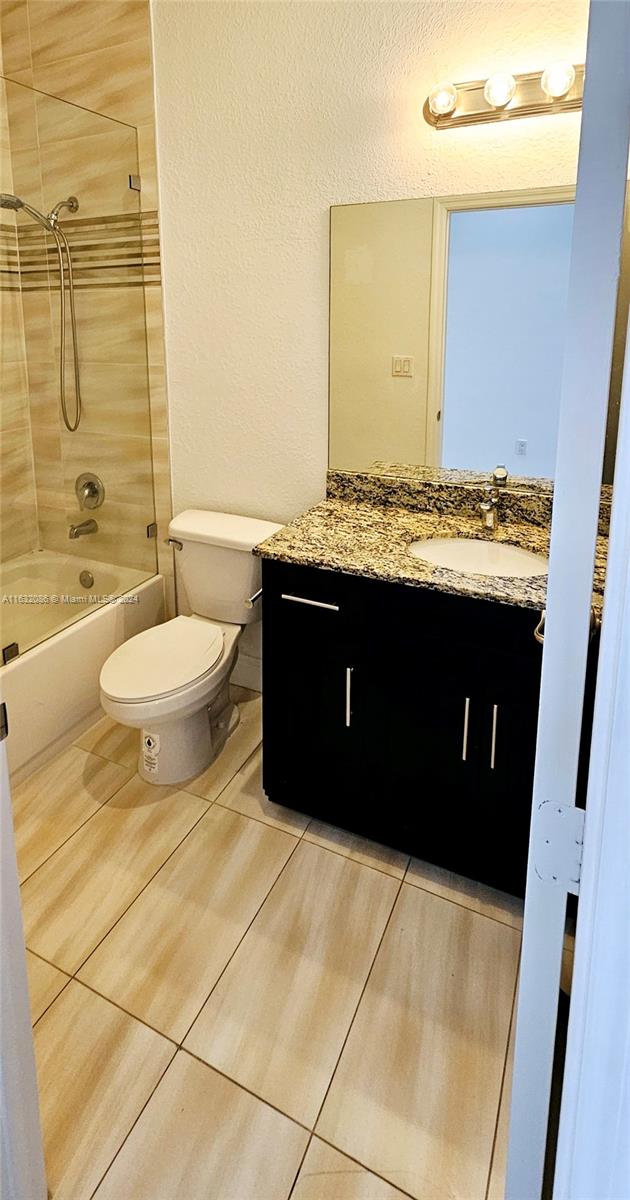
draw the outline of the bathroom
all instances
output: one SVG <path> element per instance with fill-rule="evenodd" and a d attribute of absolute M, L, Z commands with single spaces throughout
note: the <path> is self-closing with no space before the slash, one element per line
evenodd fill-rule
<path fill-rule="evenodd" d="M 579 915 L 592 912 L 575 871 L 565 889 L 527 850 L 532 810 L 555 778 L 571 823 L 598 810 L 599 733 L 616 611 L 614 532 L 621 527 L 622 392 L 630 275 L 625 197 L 628 3 L 521 0 L 0 0 L 2 309 L 1 463 L 2 695 L 17 859 L 16 894 L 4 897 L 3 964 L 13 963 L 1 1024 L 2 1048 L 20 1046 L 15 1090 L 0 1091 L 0 1113 L 16 1143 L 7 1191 L 12 1200 L 217 1196 L 223 1200 L 477 1200 L 628 1196 L 623 1190 L 573 1191 L 563 1184 L 569 1124 L 570 1027 L 590 972 L 580 965 Z M 588 269 L 600 302 L 586 338 L 572 299 Z M 2 833 L 6 888 L 15 874 L 10 834 Z M 570 410 L 587 379 L 598 402 Z M 602 60 L 618 104 L 602 104 Z"/>

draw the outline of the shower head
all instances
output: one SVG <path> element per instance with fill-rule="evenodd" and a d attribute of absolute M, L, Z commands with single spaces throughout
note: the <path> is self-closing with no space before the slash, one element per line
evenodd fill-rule
<path fill-rule="evenodd" d="M 43 226 L 46 230 L 51 231 L 52 225 L 50 218 L 46 216 L 31 206 L 20 198 L 12 194 L 0 193 L 0 208 L 18 212 L 22 210 L 38 223 Z"/>
<path fill-rule="evenodd" d="M 23 201 L 18 197 L 12 194 L 0 193 L 0 208 L 16 211 L 23 207 Z"/>

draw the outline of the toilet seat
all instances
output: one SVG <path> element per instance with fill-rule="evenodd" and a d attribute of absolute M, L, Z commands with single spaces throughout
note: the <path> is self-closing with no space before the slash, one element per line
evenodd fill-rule
<path fill-rule="evenodd" d="M 107 660 L 102 669 L 100 679 L 101 692 L 111 701 L 128 704 L 139 704 L 174 696 L 202 681 L 213 671 L 222 656 L 224 648 L 224 629 L 218 624 L 206 619 L 184 616 L 178 616 L 165 623 L 146 630 L 122 643 Z"/>

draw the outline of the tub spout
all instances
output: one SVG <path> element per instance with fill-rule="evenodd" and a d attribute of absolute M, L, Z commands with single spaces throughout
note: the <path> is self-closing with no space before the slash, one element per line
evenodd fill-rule
<path fill-rule="evenodd" d="M 68 535 L 70 540 L 74 540 L 79 538 L 82 536 L 98 532 L 98 523 L 93 519 L 87 519 L 78 524 L 70 526 Z"/>

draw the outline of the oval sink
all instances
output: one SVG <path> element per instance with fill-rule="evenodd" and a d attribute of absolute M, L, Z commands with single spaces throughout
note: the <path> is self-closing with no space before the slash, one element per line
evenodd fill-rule
<path fill-rule="evenodd" d="M 546 575 L 548 570 L 548 560 L 545 556 L 531 552 L 509 544 L 469 538 L 443 538 L 435 537 L 412 542 L 408 549 L 412 556 L 438 566 L 466 574 L 525 578 Z"/>

